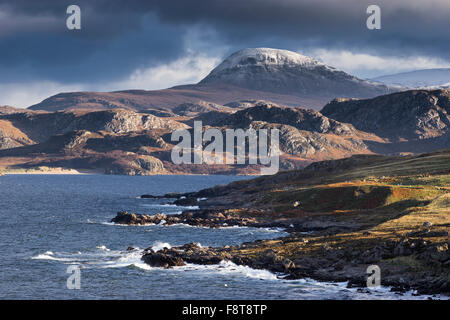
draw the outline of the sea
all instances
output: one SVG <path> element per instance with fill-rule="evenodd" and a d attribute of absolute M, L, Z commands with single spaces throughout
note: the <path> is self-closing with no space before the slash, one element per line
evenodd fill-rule
<path fill-rule="evenodd" d="M 0 177 L 0 299 L 220 299 L 427 299 L 441 297 L 418 296 L 413 292 L 398 294 L 385 287 L 361 289 L 347 288 L 345 282 L 339 283 L 319 282 L 311 279 L 285 280 L 284 275 L 237 265 L 225 261 L 217 265 L 204 266 L 192 264 L 168 269 L 150 267 L 141 261 L 142 250 L 151 246 L 154 250 L 193 242 L 203 246 L 215 246 L 234 245 L 259 239 L 271 239 L 288 235 L 283 230 L 272 228 L 228 227 L 215 229 L 182 225 L 123 226 L 109 222 L 121 210 L 138 213 L 153 214 L 159 213 L 178 214 L 185 210 L 198 208 L 174 206 L 169 199 L 142 199 L 139 195 L 146 194 L 160 195 L 170 192 L 188 192 L 250 178 L 245 176 L 191 175 L 122 176 L 89 174 L 83 175 L 66 175 L 13 174 Z M 130 246 L 137 250 L 126 250 Z"/>

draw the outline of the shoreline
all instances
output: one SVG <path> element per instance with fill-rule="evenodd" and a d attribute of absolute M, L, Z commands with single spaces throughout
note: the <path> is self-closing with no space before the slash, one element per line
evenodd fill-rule
<path fill-rule="evenodd" d="M 385 159 L 370 159 L 366 162 L 353 162 L 354 158 L 320 163 L 309 169 L 253 179 L 186 193 L 169 193 L 162 196 L 142 195 L 141 198 L 171 198 L 172 203 L 178 205 L 199 205 L 199 211 L 184 211 L 178 215 L 142 215 L 125 212 L 119 212 L 112 222 L 133 225 L 140 225 L 148 223 L 182 223 L 213 228 L 228 226 L 265 227 L 283 228 L 290 235 L 270 240 L 258 240 L 239 245 L 210 248 L 200 248 L 193 244 L 155 251 L 150 248 L 143 252 L 143 260 L 149 265 L 169 268 L 187 263 L 216 264 L 225 259 L 237 264 L 286 274 L 286 279 L 309 278 L 320 281 L 342 282 L 347 280 L 349 287 L 365 288 L 367 284 L 369 266 L 377 265 L 381 271 L 381 284 L 399 292 L 415 290 L 420 294 L 439 294 L 450 297 L 450 240 L 448 227 L 450 223 L 450 194 L 447 187 L 449 179 L 448 158 L 445 153 L 417 157 L 413 168 L 405 167 L 403 159 L 391 158 L 390 165 L 397 169 L 392 172 Z"/>
<path fill-rule="evenodd" d="M 392 259 L 403 258 L 403 254 L 396 252 L 399 247 L 408 242 L 404 240 L 396 241 L 380 241 L 373 249 L 363 250 L 352 248 L 334 248 L 328 244 L 329 235 L 324 235 L 327 229 L 321 230 L 298 231 L 300 229 L 292 224 L 299 221 L 292 220 L 280 222 L 260 221 L 250 220 L 246 218 L 240 219 L 224 214 L 219 210 L 202 209 L 185 211 L 181 214 L 161 214 L 149 215 L 120 212 L 110 221 L 119 225 L 156 225 L 162 223 L 169 226 L 181 223 L 192 226 L 214 228 L 225 228 L 235 226 L 261 228 L 281 228 L 290 235 L 268 240 L 259 240 L 231 246 L 227 245 L 220 247 L 202 247 L 192 243 L 156 251 L 150 248 L 144 249 L 142 260 L 150 266 L 168 268 L 184 265 L 188 263 L 203 265 L 218 264 L 222 261 L 230 261 L 238 265 L 246 266 L 256 269 L 284 274 L 283 280 L 296 280 L 306 278 L 310 278 L 317 281 L 332 282 L 348 282 L 348 288 L 367 288 L 367 266 L 375 264 L 380 266 L 384 276 L 381 281 L 382 286 L 390 287 L 391 291 L 404 293 L 414 289 L 419 295 L 428 295 L 439 294 L 446 297 L 450 296 L 446 283 L 446 276 L 436 277 L 433 273 L 425 270 L 420 273 L 422 278 L 417 277 L 418 271 L 399 267 L 389 262 L 388 256 Z M 279 249 L 294 243 L 301 243 L 304 253 L 299 257 L 294 258 Z M 432 246 L 421 246 L 422 239 L 407 239 L 413 244 L 412 248 L 420 254 L 436 254 Z M 308 251 L 312 247 L 318 247 L 320 252 Z"/>
<path fill-rule="evenodd" d="M 74 169 L 56 168 L 51 168 L 49 169 L 8 169 L 0 171 L 0 175 L 59 175 L 57 174 L 66 175 L 80 175 L 101 174 L 105 174 L 99 171 L 91 170 L 78 170 Z"/>
<path fill-rule="evenodd" d="M 261 175 L 249 174 L 236 174 L 232 173 L 228 174 L 219 174 L 209 173 L 205 174 L 191 173 L 183 173 L 161 172 L 142 175 L 116 174 L 108 174 L 101 170 L 99 170 L 91 169 L 93 170 L 85 169 L 80 170 L 76 169 L 57 168 L 43 169 L 25 169 L 21 168 L 19 169 L 0 169 L 0 176 L 5 175 L 32 175 L 36 174 L 43 175 L 54 175 L 58 174 L 71 175 L 102 175 L 125 176 L 140 176 L 144 177 L 149 176 L 211 176 L 228 176 L 251 177 L 258 177 Z"/>

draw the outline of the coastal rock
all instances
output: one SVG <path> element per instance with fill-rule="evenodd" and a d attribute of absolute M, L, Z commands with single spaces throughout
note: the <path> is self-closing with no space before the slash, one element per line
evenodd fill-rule
<path fill-rule="evenodd" d="M 134 225 L 157 224 L 166 219 L 166 215 L 162 214 L 157 214 L 153 216 L 151 215 L 143 215 L 132 213 L 130 213 L 126 211 L 121 211 L 117 213 L 117 215 L 110 221 L 119 224 Z"/>
<path fill-rule="evenodd" d="M 198 204 L 197 198 L 195 197 L 182 197 L 184 198 L 180 198 L 175 201 L 174 202 L 175 205 L 184 206 L 194 206 Z"/>
<path fill-rule="evenodd" d="M 158 214 L 152 215 L 131 213 L 126 211 L 121 211 L 110 221 L 119 224 L 136 225 L 155 224 L 159 224 L 162 222 L 166 225 L 181 224 L 179 223 L 195 226 L 217 228 L 227 226 L 241 226 L 266 227 L 270 225 L 280 227 L 285 225 L 281 223 L 279 224 L 260 219 L 247 217 L 242 217 L 238 215 L 230 214 L 224 214 L 222 210 L 207 209 L 203 210 L 192 210 L 184 211 L 180 214 L 171 214 L 167 215 L 163 214 Z"/>
<path fill-rule="evenodd" d="M 170 267 L 179 266 L 184 266 L 185 264 L 182 258 L 167 254 L 162 251 L 157 251 L 159 252 L 149 252 L 145 254 L 142 256 L 142 260 L 147 264 L 153 267 L 172 268 Z"/>

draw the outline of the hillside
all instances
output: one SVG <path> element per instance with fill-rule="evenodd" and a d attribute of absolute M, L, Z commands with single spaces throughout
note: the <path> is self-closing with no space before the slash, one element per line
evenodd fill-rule
<path fill-rule="evenodd" d="M 96 111 L 80 110 L 53 112 L 8 109 L 0 117 L 0 167 L 15 171 L 43 167 L 57 167 L 80 170 L 94 170 L 101 173 L 139 175 L 162 173 L 191 174 L 259 174 L 260 165 L 204 164 L 189 164 L 175 165 L 171 159 L 171 151 L 176 142 L 171 141 L 171 133 L 178 129 L 187 129 L 192 133 L 193 121 L 202 121 L 203 126 L 217 128 L 225 135 L 226 129 L 279 129 L 280 170 L 289 170 L 303 167 L 315 161 L 339 159 L 356 154 L 405 154 L 436 151 L 450 146 L 448 106 L 449 102 L 449 92 L 444 90 L 436 91 L 417 90 L 392 94 L 365 100 L 345 99 L 335 100 L 325 106 L 322 112 L 281 106 L 261 101 L 238 101 L 227 106 L 199 103 L 195 104 L 183 103 L 170 111 L 140 112 L 122 109 Z"/>
<path fill-rule="evenodd" d="M 11 168 L 60 167 L 76 169 L 93 169 L 107 173 L 130 174 L 173 173 L 237 173 L 250 174 L 259 172 L 258 166 L 250 165 L 174 165 L 171 160 L 171 150 L 175 144 L 171 140 L 171 132 L 178 129 L 190 128 L 194 120 L 201 120 L 206 115 L 204 124 L 218 128 L 223 132 L 227 129 L 241 128 L 266 129 L 276 128 L 280 130 L 280 163 L 282 170 L 305 166 L 313 161 L 340 158 L 356 153 L 371 153 L 363 140 L 382 142 L 377 136 L 355 130 L 351 125 L 343 124 L 325 117 L 313 110 L 299 110 L 261 102 L 247 109 L 229 108 L 228 112 L 212 111 L 198 115 L 197 105 L 183 104 L 177 111 L 185 116 L 158 117 L 153 115 L 120 109 L 88 112 L 89 111 L 37 112 L 32 111 L 0 115 L 0 130 L 14 134 L 5 137 L 0 152 L 0 164 Z M 213 124 L 212 112 L 221 120 Z M 215 110 L 214 106 L 202 105 L 201 107 Z M 149 162 L 159 163 L 155 166 L 149 166 Z"/>
<path fill-rule="evenodd" d="M 448 132 L 450 128 L 450 90 L 412 90 L 386 95 L 370 99 L 337 99 L 324 106 L 320 113 L 326 116 L 342 122 L 350 123 L 356 128 L 363 131 L 371 132 L 381 137 L 389 139 L 393 142 L 428 139 L 440 137 Z"/>
<path fill-rule="evenodd" d="M 263 177 L 183 194 L 167 194 L 168 198 L 179 198 L 174 203 L 187 203 L 200 205 L 199 211 L 186 211 L 179 215 L 143 215 L 121 211 L 111 221 L 119 224 L 140 225 L 148 223 L 160 223 L 162 218 L 168 224 L 182 223 L 197 226 L 220 227 L 227 226 L 280 227 L 289 232 L 288 236 L 272 240 L 261 240 L 232 246 L 205 248 L 192 244 L 156 251 L 144 250 L 142 260 L 151 266 L 161 263 L 166 267 L 187 263 L 206 264 L 215 264 L 225 260 L 259 269 L 266 269 L 284 274 L 286 279 L 298 279 L 311 278 L 323 281 L 348 282 L 348 287 L 366 287 L 367 267 L 374 264 L 381 268 L 381 284 L 399 292 L 415 290 L 423 294 L 450 294 L 449 246 L 450 206 L 450 148 L 439 152 L 403 157 L 369 156 L 353 156 L 349 158 L 315 163 L 301 170 L 280 173 L 270 177 Z"/>

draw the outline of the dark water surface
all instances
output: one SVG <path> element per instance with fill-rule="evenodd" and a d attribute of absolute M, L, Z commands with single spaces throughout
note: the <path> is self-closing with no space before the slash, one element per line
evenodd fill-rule
<path fill-rule="evenodd" d="M 141 199 L 137 197 L 145 193 L 158 194 L 193 191 L 219 184 L 224 184 L 247 177 L 217 176 L 152 176 L 144 177 L 89 175 L 8 175 L 0 177 L 0 253 L 0 299 L 381 299 L 411 298 L 410 294 L 402 296 L 391 293 L 385 288 L 363 293 L 345 288 L 345 284 L 320 283 L 310 280 L 287 281 L 268 271 L 256 270 L 228 263 L 212 266 L 189 265 L 168 270 L 148 267 L 140 261 L 140 251 L 127 252 L 126 248 L 130 246 L 142 249 L 152 246 L 159 248 L 193 242 L 206 246 L 230 245 L 258 239 L 279 237 L 285 234 L 281 230 L 245 228 L 206 229 L 181 225 L 173 226 L 118 226 L 108 222 L 120 209 L 141 213 L 179 213 L 183 208 L 167 205 L 167 199 Z M 66 285 L 68 276 L 67 267 L 74 264 L 81 266 L 81 290 L 69 290 Z"/>

